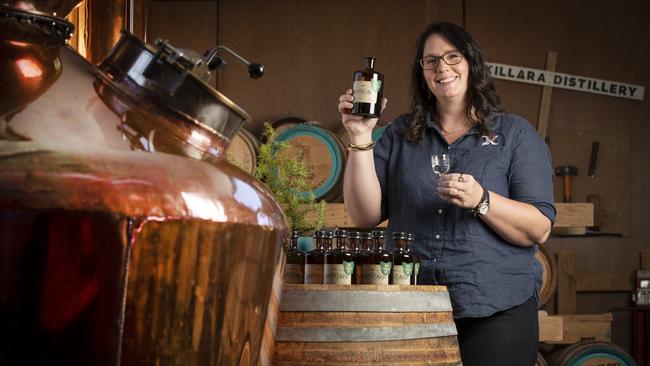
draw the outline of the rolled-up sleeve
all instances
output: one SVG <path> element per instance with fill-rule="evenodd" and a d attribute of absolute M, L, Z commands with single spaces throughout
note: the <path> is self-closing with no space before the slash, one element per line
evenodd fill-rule
<path fill-rule="evenodd" d="M 515 143 L 512 153 L 512 157 L 509 172 L 509 193 L 511 199 L 530 204 L 534 206 L 554 223 L 556 216 L 556 209 L 554 205 L 553 188 L 553 171 L 551 163 L 551 155 L 547 146 L 532 126 L 527 122 L 521 124 L 518 137 L 514 139 Z"/>

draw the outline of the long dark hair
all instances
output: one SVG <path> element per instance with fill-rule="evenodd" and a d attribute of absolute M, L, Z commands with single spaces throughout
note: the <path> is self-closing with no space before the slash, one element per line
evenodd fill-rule
<path fill-rule="evenodd" d="M 431 35 L 440 34 L 462 52 L 463 56 L 469 63 L 469 75 L 467 95 L 468 102 L 465 112 L 469 120 L 485 134 L 490 134 L 485 122 L 490 112 L 504 112 L 500 99 L 497 95 L 482 54 L 478 46 L 466 30 L 454 24 L 445 22 L 434 22 L 429 25 L 423 33 L 417 39 L 415 59 L 412 66 L 411 79 L 411 85 L 412 103 L 408 126 L 404 132 L 407 139 L 416 142 L 421 140 L 426 123 L 426 116 L 429 112 L 435 122 L 438 118 L 438 114 L 435 96 L 430 91 L 423 74 L 419 61 L 423 56 L 424 44 Z"/>

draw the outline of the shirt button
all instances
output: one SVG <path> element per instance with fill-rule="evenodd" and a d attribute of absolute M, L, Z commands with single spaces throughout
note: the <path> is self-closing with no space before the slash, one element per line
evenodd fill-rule
<path fill-rule="evenodd" d="M 438 211 L 438 214 L 442 214 L 443 213 L 443 209 L 439 208 L 441 209 L 438 209 L 437 213 Z"/>
<path fill-rule="evenodd" d="M 436 234 L 435 237 L 436 239 L 440 239 L 440 235 L 438 234 Z"/>

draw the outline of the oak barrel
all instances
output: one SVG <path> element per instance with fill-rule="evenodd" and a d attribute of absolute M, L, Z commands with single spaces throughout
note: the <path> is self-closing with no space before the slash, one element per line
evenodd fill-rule
<path fill-rule="evenodd" d="M 232 163 L 248 173 L 254 174 L 255 168 L 257 164 L 257 153 L 259 149 L 259 141 L 254 135 L 242 127 L 233 138 L 227 150 L 227 157 Z"/>
<path fill-rule="evenodd" d="M 453 318 L 451 305 L 447 288 L 443 286 L 354 285 L 285 285 L 280 306 L 274 360 L 274 365 L 365 365 L 374 364 L 409 365 L 421 364 L 434 365 L 461 365 L 456 328 Z"/>
<path fill-rule="evenodd" d="M 277 141 L 285 141 L 291 145 L 290 154 L 295 157 L 300 156 L 307 166 L 310 172 L 309 184 L 316 199 L 321 199 L 332 202 L 341 197 L 343 176 L 346 159 L 345 147 L 338 137 L 330 131 L 312 124 L 298 124 L 279 133 L 277 137 Z"/>
<path fill-rule="evenodd" d="M 548 365 L 545 360 L 541 353 L 538 352 L 536 361 L 535 366 L 548 366 Z"/>
<path fill-rule="evenodd" d="M 553 351 L 547 358 L 547 362 L 549 366 L 600 366 L 604 365 L 611 366 L 636 366 L 634 360 L 621 348 L 611 343 L 605 342 L 584 341 L 569 346 L 565 348 L 560 348 Z"/>
<path fill-rule="evenodd" d="M 540 308 L 546 304 L 555 292 L 557 285 L 557 262 L 545 246 L 539 244 L 538 250 L 535 254 L 536 258 L 541 265 L 543 269 L 542 286 L 540 292 L 540 301 L 539 306 Z"/>
<path fill-rule="evenodd" d="M 271 123 L 271 125 L 277 134 L 281 133 L 287 129 L 297 125 L 302 124 L 308 121 L 304 119 L 299 117 L 291 116 L 287 116 L 289 117 L 284 117 L 276 120 Z"/>

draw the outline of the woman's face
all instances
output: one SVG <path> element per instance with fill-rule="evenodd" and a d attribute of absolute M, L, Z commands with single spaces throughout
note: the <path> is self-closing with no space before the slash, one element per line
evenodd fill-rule
<path fill-rule="evenodd" d="M 466 91 L 468 87 L 469 67 L 468 61 L 463 57 L 462 62 L 449 66 L 444 60 L 440 59 L 437 66 L 430 70 L 423 70 L 423 74 L 429 88 L 439 103 L 451 102 L 456 101 L 465 102 Z M 423 51 L 423 57 L 431 56 L 440 57 L 451 51 L 457 51 L 457 48 L 445 38 L 439 34 L 433 34 L 426 40 Z"/>

